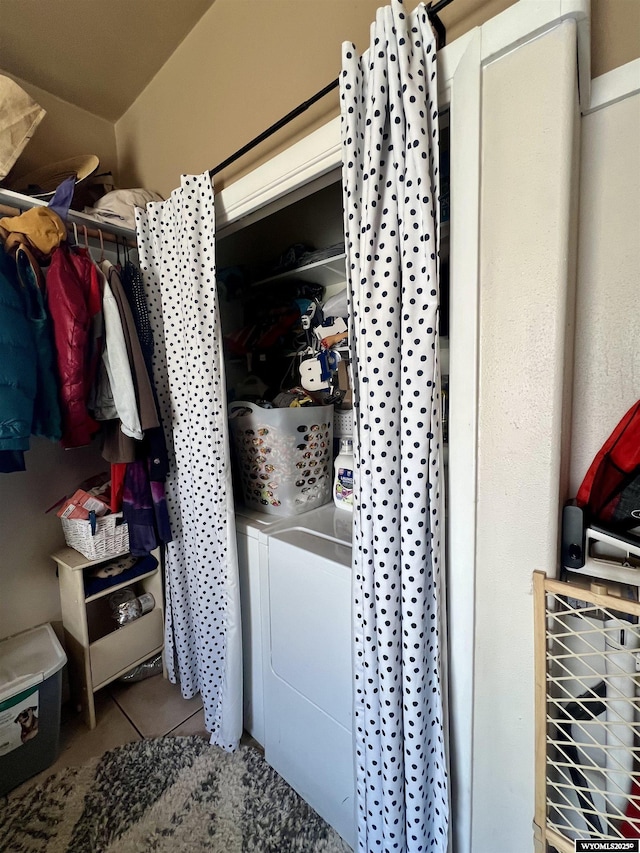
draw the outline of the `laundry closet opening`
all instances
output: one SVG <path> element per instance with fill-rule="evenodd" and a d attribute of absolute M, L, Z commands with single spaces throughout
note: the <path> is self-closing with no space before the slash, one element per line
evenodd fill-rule
<path fill-rule="evenodd" d="M 245 502 L 233 425 L 230 419 L 243 637 L 244 728 L 264 747 L 267 760 L 352 845 L 355 841 L 353 757 L 352 589 L 351 570 L 352 513 L 335 507 L 330 495 L 323 506 L 290 518 L 265 512 Z M 296 146 L 284 155 L 280 178 L 273 179 L 274 163 L 258 168 L 242 190 L 231 185 L 220 193 L 216 250 L 217 283 L 225 356 L 225 378 L 230 412 L 235 403 L 271 401 L 279 394 L 301 386 L 300 364 L 314 332 L 300 324 L 311 300 L 326 318 L 332 315 L 323 309 L 344 294 L 341 313 L 346 325 L 346 277 L 340 133 L 337 120 L 331 132 L 333 165 L 287 192 L 280 192 L 288 170 L 296 171 Z M 440 117 L 441 230 L 440 236 L 440 353 L 443 399 L 446 406 L 448 379 L 449 233 L 449 143 L 447 110 Z M 334 412 L 334 439 L 328 472 L 333 485 L 333 461 L 340 448 L 339 435 L 352 434 L 352 412 L 338 402 Z M 234 190 L 249 200 L 239 217 L 226 221 L 226 206 L 235 207 Z M 350 360 L 349 340 L 333 348 L 347 365 Z M 315 163 L 317 152 L 306 153 L 302 161 Z M 251 205 L 254 198 L 268 199 L 260 205 Z"/>
<path fill-rule="evenodd" d="M 226 386 L 229 403 L 276 393 L 287 385 L 298 385 L 299 380 L 294 363 L 297 353 L 304 348 L 304 338 L 286 335 L 286 329 L 278 327 L 278 319 L 298 297 L 317 298 L 322 305 L 346 288 L 342 184 L 340 167 L 219 229 L 216 250 L 220 314 L 225 347 Z M 440 114 L 440 357 L 445 458 L 448 434 L 449 310 L 449 111 L 447 107 Z"/>

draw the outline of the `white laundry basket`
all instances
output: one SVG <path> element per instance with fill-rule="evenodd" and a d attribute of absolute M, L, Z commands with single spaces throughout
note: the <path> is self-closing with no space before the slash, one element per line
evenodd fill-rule
<path fill-rule="evenodd" d="M 285 517 L 302 513 L 331 501 L 332 475 L 333 406 L 264 409 L 250 402 L 238 401 L 229 406 L 230 428 L 236 453 L 237 466 L 244 504 L 266 513 Z"/>

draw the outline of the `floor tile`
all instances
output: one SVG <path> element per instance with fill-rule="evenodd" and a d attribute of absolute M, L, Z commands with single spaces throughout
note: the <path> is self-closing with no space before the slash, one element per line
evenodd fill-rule
<path fill-rule="evenodd" d="M 210 733 L 205 729 L 204 713 L 204 709 L 202 708 L 170 732 L 168 736 L 185 736 L 196 735 L 210 740 Z M 244 729 L 240 740 L 240 744 L 252 747 L 264 754 L 264 747 L 260 744 Z"/>
<path fill-rule="evenodd" d="M 81 714 L 68 713 L 66 707 L 60 734 L 60 749 L 58 758 L 55 763 L 14 790 L 14 793 L 18 793 L 66 767 L 79 766 L 85 763 L 91 758 L 100 756 L 105 752 L 127 743 L 141 739 L 140 735 L 111 697 L 104 690 L 98 692 L 95 697 L 97 726 L 92 730 L 88 729 Z"/>
<path fill-rule="evenodd" d="M 119 706 L 143 737 L 157 737 L 166 735 L 202 708 L 202 700 L 200 696 L 187 700 L 182 697 L 179 686 L 172 684 L 160 674 L 133 684 L 115 684 L 106 688 Z"/>
<path fill-rule="evenodd" d="M 256 740 L 245 730 L 244 730 L 240 740 L 240 744 L 251 747 L 255 749 L 264 754 L 264 747 Z"/>
<path fill-rule="evenodd" d="M 178 725 L 177 727 L 169 732 L 169 736 L 187 736 L 196 735 L 205 738 L 209 741 L 210 737 L 210 733 L 205 729 L 204 708 L 201 709 Z"/>

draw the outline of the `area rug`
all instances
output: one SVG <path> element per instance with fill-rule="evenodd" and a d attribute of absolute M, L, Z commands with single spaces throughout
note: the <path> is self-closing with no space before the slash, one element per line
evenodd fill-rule
<path fill-rule="evenodd" d="M 208 853 L 346 853 L 351 849 L 266 762 L 259 751 L 245 745 L 231 755 L 194 736 L 144 740 L 117 748 L 79 768 L 66 769 L 0 803 L 0 851 L 6 853 Z"/>

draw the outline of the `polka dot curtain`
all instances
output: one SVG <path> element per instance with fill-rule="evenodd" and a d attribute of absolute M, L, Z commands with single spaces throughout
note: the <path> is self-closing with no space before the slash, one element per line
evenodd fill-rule
<path fill-rule="evenodd" d="M 242 679 L 239 590 L 221 336 L 215 280 L 215 240 L 214 193 L 208 173 L 198 176 L 183 176 L 181 184 L 165 202 L 152 203 L 136 214 L 139 254 L 155 344 L 153 369 L 171 464 L 166 490 L 174 541 L 167 545 L 165 565 L 166 604 L 165 651 L 169 679 L 179 683 L 185 699 L 202 694 L 207 731 L 211 731 L 211 742 L 230 750 L 237 746 L 242 730 Z"/>
<path fill-rule="evenodd" d="M 359 57 L 353 44 L 344 44 L 341 83 L 344 206 L 355 401 L 356 504 L 354 510 L 355 720 L 359 851 L 410 852 L 447 850 L 449 809 L 444 710 L 444 474 L 442 469 L 438 345 L 438 150 L 436 45 L 423 4 L 408 14 L 399 1 L 378 10 L 368 51 Z"/>

